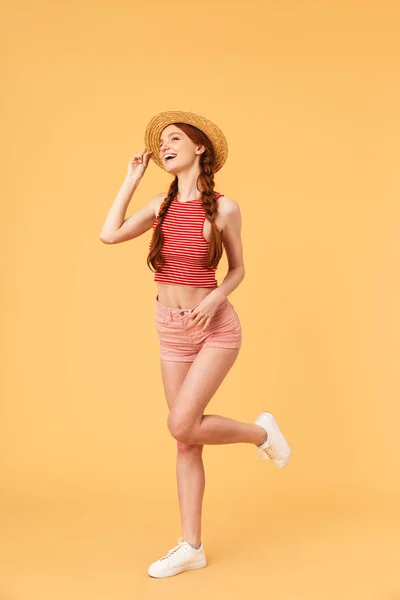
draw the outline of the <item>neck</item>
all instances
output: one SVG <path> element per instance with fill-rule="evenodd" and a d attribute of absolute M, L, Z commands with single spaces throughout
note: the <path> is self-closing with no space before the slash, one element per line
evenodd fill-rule
<path fill-rule="evenodd" d="M 184 202 L 196 199 L 201 196 L 202 190 L 198 190 L 197 184 L 199 173 L 198 169 L 194 167 L 190 170 L 180 174 L 179 177 L 177 197 L 180 202 Z"/>

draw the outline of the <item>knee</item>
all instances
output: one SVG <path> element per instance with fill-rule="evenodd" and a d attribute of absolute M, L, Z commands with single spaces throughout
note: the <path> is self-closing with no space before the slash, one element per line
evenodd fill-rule
<path fill-rule="evenodd" d="M 201 455 L 203 450 L 204 445 L 198 444 L 189 444 L 177 440 L 176 445 L 177 445 L 177 449 L 179 453 L 187 453 L 193 455 Z"/>
<path fill-rule="evenodd" d="M 173 437 L 179 442 L 186 445 L 192 445 L 194 441 L 193 430 L 183 418 L 173 414 L 172 410 L 168 417 L 167 425 L 170 432 Z"/>

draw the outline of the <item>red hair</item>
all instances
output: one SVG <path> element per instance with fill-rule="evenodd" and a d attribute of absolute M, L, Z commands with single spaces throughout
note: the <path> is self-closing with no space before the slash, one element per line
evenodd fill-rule
<path fill-rule="evenodd" d="M 217 215 L 217 200 L 214 191 L 214 152 L 212 144 L 208 137 L 200 130 L 196 127 L 185 123 L 172 123 L 183 131 L 195 144 L 203 145 L 206 149 L 200 156 L 200 167 L 201 171 L 198 177 L 197 184 L 200 182 L 203 189 L 202 196 L 202 205 L 206 213 L 206 218 L 211 224 L 211 234 L 209 246 L 209 255 L 208 268 L 216 268 L 223 253 L 221 233 L 215 223 L 214 220 Z M 161 205 L 157 219 L 158 223 L 154 229 L 149 252 L 147 258 L 147 264 L 149 268 L 153 267 L 156 272 L 160 272 L 163 262 L 161 255 L 161 251 L 163 240 L 163 233 L 161 227 L 169 206 L 178 193 L 178 177 L 175 177 L 170 186 L 166 197 Z"/>

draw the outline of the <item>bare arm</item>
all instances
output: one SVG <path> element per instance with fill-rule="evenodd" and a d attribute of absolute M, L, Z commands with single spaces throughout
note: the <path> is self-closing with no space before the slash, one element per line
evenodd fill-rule
<path fill-rule="evenodd" d="M 221 212 L 224 222 L 222 240 L 226 253 L 228 261 L 228 272 L 219 287 L 212 291 L 209 295 L 228 296 L 231 292 L 237 288 L 245 276 L 245 269 L 243 257 L 243 246 L 241 238 L 242 220 L 240 208 L 237 202 L 225 196 L 220 199 L 221 207 Z"/>
<path fill-rule="evenodd" d="M 141 152 L 137 153 L 130 159 L 127 170 L 127 174 L 119 191 L 108 213 L 100 234 L 100 238 L 103 243 L 110 244 L 115 244 L 135 238 L 139 236 L 151 228 L 156 217 L 156 208 L 159 202 L 159 198 L 167 194 L 159 194 L 150 200 L 150 202 L 127 219 L 125 218 L 127 209 L 130 201 L 148 165 L 151 153 L 151 151 L 147 152 L 145 147 Z"/>
<path fill-rule="evenodd" d="M 150 202 L 127 219 L 125 217 L 131 198 L 139 183 L 140 179 L 133 177 L 127 175 L 108 213 L 100 234 L 100 238 L 103 243 L 112 244 L 123 242 L 137 237 L 151 228 L 156 217 L 155 212 L 155 202 L 159 195 L 151 199 Z"/>
<path fill-rule="evenodd" d="M 100 239 L 105 243 L 114 243 L 114 239 L 118 230 L 119 230 L 125 219 L 126 212 L 130 202 L 131 198 L 139 183 L 140 179 L 133 177 L 127 175 L 124 180 L 120 189 L 108 213 L 100 234 Z"/>

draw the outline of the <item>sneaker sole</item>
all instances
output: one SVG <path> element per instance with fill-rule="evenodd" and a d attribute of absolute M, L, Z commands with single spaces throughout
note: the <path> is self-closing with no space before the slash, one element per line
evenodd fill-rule
<path fill-rule="evenodd" d="M 163 578 L 173 576 L 189 570 L 193 570 L 203 568 L 208 565 L 206 559 L 181 567 L 178 567 L 175 569 L 165 574 L 155 575 L 148 573 L 150 577 L 157 578 Z"/>

